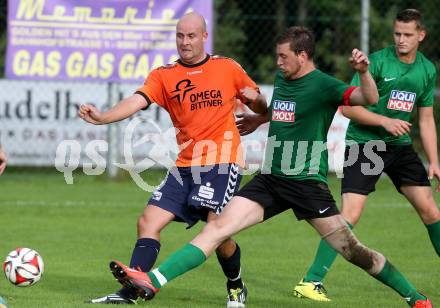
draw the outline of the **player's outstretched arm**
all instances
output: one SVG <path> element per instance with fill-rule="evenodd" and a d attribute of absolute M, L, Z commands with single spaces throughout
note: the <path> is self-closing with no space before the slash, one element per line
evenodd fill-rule
<path fill-rule="evenodd" d="M 240 90 L 240 92 L 241 96 L 246 99 L 248 103 L 247 105 L 250 109 L 256 113 L 260 114 L 264 114 L 267 113 L 267 102 L 264 96 L 251 87 L 246 87 Z"/>
<path fill-rule="evenodd" d="M 370 63 L 367 56 L 364 53 L 357 49 L 353 49 L 352 55 L 349 60 L 354 70 L 358 72 L 360 79 L 360 86 L 353 91 L 350 96 L 350 105 L 366 105 L 375 104 L 378 102 L 379 96 L 376 84 L 368 69 Z"/>
<path fill-rule="evenodd" d="M 144 97 L 138 94 L 134 94 L 134 95 L 122 100 L 116 105 L 107 111 L 103 112 L 99 111 L 95 106 L 87 104 L 85 105 L 81 105 L 79 111 L 79 117 L 88 122 L 92 124 L 98 125 L 111 123 L 115 122 L 120 121 L 129 117 L 140 110 L 148 106 L 148 104 Z"/>
<path fill-rule="evenodd" d="M 381 126 L 388 132 L 394 136 L 401 136 L 409 132 L 411 128 L 412 124 L 408 122 L 403 120 L 390 118 L 370 111 L 362 106 L 343 106 L 342 111 L 343 115 L 352 120 L 360 124 L 372 126 Z"/>
<path fill-rule="evenodd" d="M 0 145 L 0 176 L 3 173 L 6 167 L 7 161 L 7 157 L 5 153 L 1 147 Z"/>
<path fill-rule="evenodd" d="M 436 127 L 433 112 L 433 107 L 418 107 L 418 116 L 420 131 L 420 135 L 423 147 L 429 162 L 428 175 L 429 179 L 433 179 L 435 177 L 440 181 L 440 171 L 438 163 L 437 138 Z M 440 182 L 436 185 L 436 191 L 440 193 Z"/>

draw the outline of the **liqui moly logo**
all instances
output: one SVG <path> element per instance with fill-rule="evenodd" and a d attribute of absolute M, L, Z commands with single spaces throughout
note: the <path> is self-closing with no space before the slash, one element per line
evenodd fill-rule
<path fill-rule="evenodd" d="M 387 108 L 389 109 L 402 111 L 407 112 L 411 112 L 413 108 L 416 98 L 416 93 L 401 91 L 396 90 L 392 90 L 391 93 L 388 103 Z"/>
<path fill-rule="evenodd" d="M 289 122 L 294 122 L 295 116 L 294 118 L 296 104 L 295 102 L 287 101 L 274 100 L 272 110 L 272 120 L 274 121 Z"/>

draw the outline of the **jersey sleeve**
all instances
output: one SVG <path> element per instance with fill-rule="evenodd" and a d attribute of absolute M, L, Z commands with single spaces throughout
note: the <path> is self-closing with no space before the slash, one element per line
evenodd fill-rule
<path fill-rule="evenodd" d="M 434 93 L 436 81 L 436 73 L 434 72 L 429 79 L 426 87 L 424 92 L 422 94 L 417 100 L 417 106 L 420 107 L 428 107 L 433 106 L 434 102 Z"/>
<path fill-rule="evenodd" d="M 246 104 L 247 103 L 245 98 L 244 98 L 239 94 L 241 89 L 246 88 L 244 87 L 249 87 L 259 92 L 260 92 L 258 87 L 255 82 L 251 79 L 244 69 L 242 68 L 240 64 L 233 60 L 231 60 L 232 62 L 232 72 L 234 80 L 234 82 L 238 95 L 238 96 L 242 102 Z"/>
<path fill-rule="evenodd" d="M 149 75 L 146 79 L 143 86 L 137 89 L 135 93 L 142 95 L 147 101 L 149 105 L 153 103 L 156 103 L 163 107 L 164 107 L 166 103 L 166 99 L 164 95 L 164 89 L 162 80 L 158 70 L 154 69 Z"/>
<path fill-rule="evenodd" d="M 331 77 L 330 78 L 328 82 L 327 88 L 331 93 L 328 94 L 327 97 L 331 98 L 332 103 L 337 106 L 344 105 L 350 105 L 350 96 L 354 89 L 356 89 L 356 86 L 351 86 L 335 78 Z"/>

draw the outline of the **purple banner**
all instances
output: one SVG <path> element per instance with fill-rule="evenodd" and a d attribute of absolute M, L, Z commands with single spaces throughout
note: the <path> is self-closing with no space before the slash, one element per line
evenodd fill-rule
<path fill-rule="evenodd" d="M 175 29 L 178 19 L 187 12 L 196 11 L 203 15 L 207 21 L 209 34 L 206 50 L 212 53 L 212 0 L 123 0 L 8 0 L 8 39 L 6 69 L 6 77 L 12 79 L 103 81 L 128 82 L 142 82 L 152 69 L 174 61 L 178 56 L 175 44 Z"/>

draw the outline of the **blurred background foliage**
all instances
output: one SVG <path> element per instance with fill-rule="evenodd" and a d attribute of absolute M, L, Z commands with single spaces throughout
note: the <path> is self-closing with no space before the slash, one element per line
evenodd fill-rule
<path fill-rule="evenodd" d="M 303 25 L 309 27 L 315 32 L 317 44 L 315 61 L 320 69 L 346 81 L 351 79 L 352 72 L 347 60 L 352 49 L 360 46 L 361 0 L 330 1 L 324 0 L 299 0 L 295 1 L 275 0 L 271 1 L 261 0 L 215 0 L 215 21 L 214 44 L 216 53 L 232 57 L 242 64 L 249 74 L 260 83 L 271 83 L 275 68 L 274 46 L 277 35 L 287 27 L 295 25 Z M 372 52 L 393 44 L 392 32 L 393 20 L 398 11 L 405 8 L 417 8 L 422 12 L 427 28 L 428 35 L 421 47 L 422 52 L 439 67 L 440 48 L 437 27 L 440 23 L 439 0 L 390 0 L 384 1 L 370 0 L 370 28 L 369 47 Z"/>

